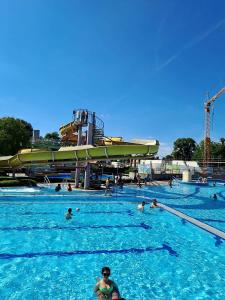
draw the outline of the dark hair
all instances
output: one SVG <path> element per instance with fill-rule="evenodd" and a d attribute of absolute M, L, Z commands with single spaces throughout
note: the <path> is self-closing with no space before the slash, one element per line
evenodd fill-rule
<path fill-rule="evenodd" d="M 144 202 L 143 200 L 142 205 L 145 205 L 145 201 Z"/>
<path fill-rule="evenodd" d="M 103 274 L 105 271 L 109 273 L 110 275 L 110 268 L 108 267 L 103 267 L 101 273 Z"/>
<path fill-rule="evenodd" d="M 69 208 L 68 211 L 70 214 L 72 212 L 72 208 Z"/>

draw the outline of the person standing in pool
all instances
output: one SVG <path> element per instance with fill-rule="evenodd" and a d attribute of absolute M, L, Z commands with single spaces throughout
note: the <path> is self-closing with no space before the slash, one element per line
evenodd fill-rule
<path fill-rule="evenodd" d="M 146 201 L 142 201 L 142 203 L 140 204 L 138 204 L 137 209 L 142 212 L 144 212 L 145 202 Z"/>
<path fill-rule="evenodd" d="M 59 184 L 55 187 L 55 191 L 58 192 L 61 190 L 61 185 Z"/>
<path fill-rule="evenodd" d="M 217 200 L 217 194 L 213 194 L 211 197 L 215 200 Z"/>
<path fill-rule="evenodd" d="M 103 267 L 101 272 L 103 276 L 103 278 L 97 282 L 96 287 L 95 285 L 94 291 L 97 296 L 99 300 L 124 300 L 126 299 L 121 298 L 119 290 L 115 282 L 109 279 L 110 273 L 110 268 L 108 267 Z"/>
<path fill-rule="evenodd" d="M 150 206 L 150 208 L 157 208 L 158 207 L 157 203 L 157 199 L 153 199 L 153 201 Z"/>
<path fill-rule="evenodd" d="M 72 212 L 72 208 L 69 208 L 67 212 L 65 213 L 65 217 L 67 220 L 71 219 L 73 215 Z"/>
<path fill-rule="evenodd" d="M 68 183 L 67 190 L 67 191 L 72 192 L 72 188 L 70 183 Z"/>

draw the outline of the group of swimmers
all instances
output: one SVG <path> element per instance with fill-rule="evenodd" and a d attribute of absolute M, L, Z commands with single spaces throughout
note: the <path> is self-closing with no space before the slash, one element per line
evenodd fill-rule
<path fill-rule="evenodd" d="M 197 181 L 199 183 L 207 183 L 207 178 L 199 177 Z"/>
<path fill-rule="evenodd" d="M 58 192 L 62 189 L 61 184 L 57 184 L 56 188 L 55 186 L 55 191 Z M 72 192 L 72 187 L 70 183 L 68 183 L 67 190 L 67 191 Z"/>
<path fill-rule="evenodd" d="M 146 202 L 144 201 L 143 200 L 141 204 L 138 204 L 137 208 L 138 210 L 143 212 L 145 208 Z M 158 204 L 157 199 L 153 199 L 151 203 L 150 204 L 150 208 L 158 208 Z"/>

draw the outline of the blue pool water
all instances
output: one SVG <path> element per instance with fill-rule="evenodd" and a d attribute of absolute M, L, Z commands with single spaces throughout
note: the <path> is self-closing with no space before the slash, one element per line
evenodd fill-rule
<path fill-rule="evenodd" d="M 97 299 L 93 294 L 93 287 L 103 265 L 111 266 L 112 277 L 118 284 L 123 297 L 127 300 L 132 299 L 224 299 L 225 291 L 225 241 L 198 228 L 160 209 L 150 209 L 146 207 L 145 213 L 141 213 L 136 210 L 136 202 L 143 199 L 135 197 L 144 194 L 150 196 L 157 196 L 158 200 L 176 205 L 174 201 L 181 201 L 181 197 L 193 200 L 195 196 L 195 189 L 192 190 L 177 186 L 171 190 L 167 187 L 138 189 L 128 188 L 112 197 L 106 197 L 101 193 L 74 193 L 67 196 L 52 193 L 47 189 L 29 197 L 31 190 L 14 189 L 12 197 L 8 189 L 7 196 L 0 196 L 0 299 L 14 300 L 19 299 L 63 299 L 86 300 Z M 73 207 L 74 213 L 72 220 L 66 221 L 63 214 L 69 207 Z M 207 196 L 207 190 L 199 192 L 203 198 Z M 80 212 L 75 212 L 76 207 L 80 208 Z"/>
<path fill-rule="evenodd" d="M 181 184 L 179 185 L 175 185 L 172 189 L 168 186 L 152 187 L 145 187 L 137 191 L 137 189 L 127 188 L 130 192 L 132 191 L 137 194 L 146 196 L 152 198 L 157 198 L 161 202 L 173 208 L 197 219 L 203 222 L 221 230 L 225 232 L 225 186 L 217 184 L 216 188 L 212 186 L 206 187 L 202 187 L 191 185 L 185 185 Z M 210 197 L 216 192 L 218 199 L 214 200 Z"/>

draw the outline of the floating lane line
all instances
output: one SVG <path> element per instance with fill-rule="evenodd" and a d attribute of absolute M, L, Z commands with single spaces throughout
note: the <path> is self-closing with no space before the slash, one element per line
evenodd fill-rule
<path fill-rule="evenodd" d="M 202 229 L 212 234 L 225 240 L 225 232 L 224 232 L 213 227 L 200 221 L 189 216 L 174 209 L 173 209 L 166 205 L 159 203 L 158 202 L 158 206 L 175 215 L 179 217 L 184 220 L 185 220 Z"/>
<path fill-rule="evenodd" d="M 6 259 L 25 258 L 31 258 L 47 256 L 65 257 L 70 256 L 79 255 L 83 255 L 104 254 L 139 254 L 143 253 L 148 252 L 152 253 L 158 251 L 166 251 L 172 256 L 178 257 L 178 253 L 174 250 L 167 244 L 163 243 L 161 247 L 154 248 L 150 247 L 144 248 L 132 248 L 128 249 L 108 250 L 82 250 L 68 251 L 70 252 L 64 251 L 40 252 L 34 253 L 32 253 L 12 254 L 8 253 L 0 253 L 0 259 Z"/>

